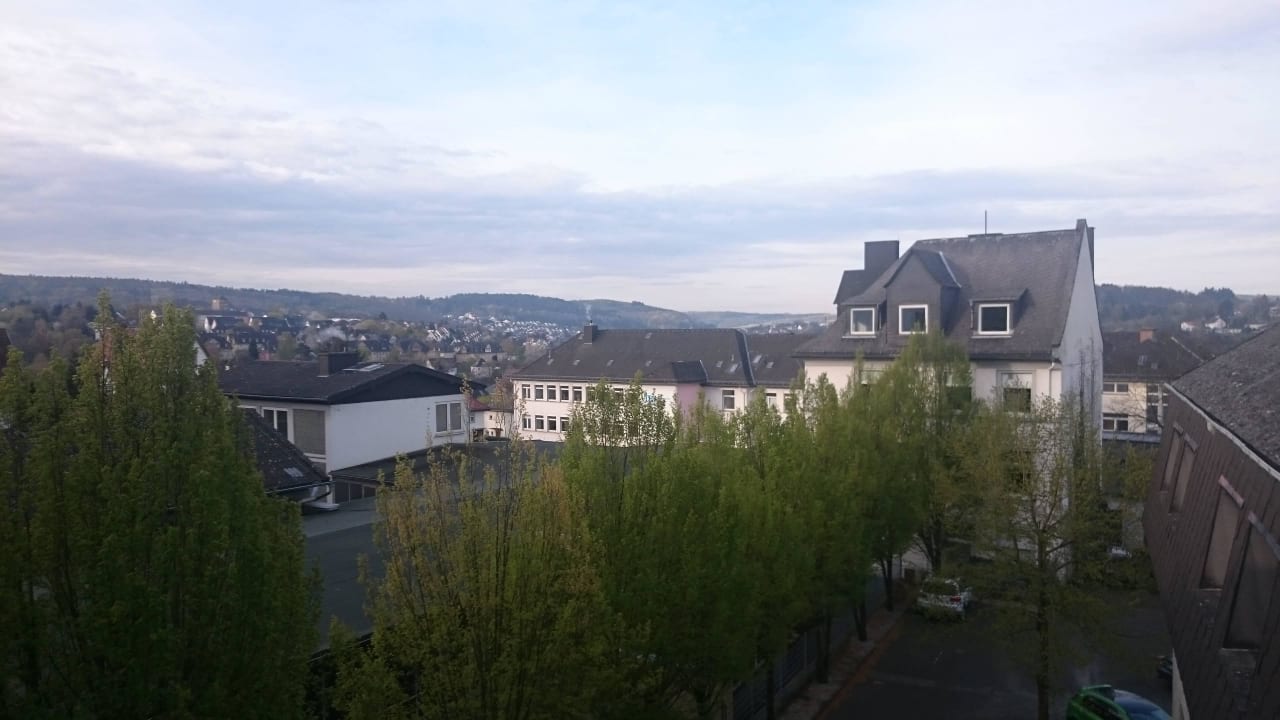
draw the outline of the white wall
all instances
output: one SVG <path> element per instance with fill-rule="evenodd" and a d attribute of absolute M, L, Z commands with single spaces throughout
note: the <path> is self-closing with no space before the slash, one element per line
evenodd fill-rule
<path fill-rule="evenodd" d="M 399 453 L 407 453 L 433 445 L 467 442 L 469 411 L 461 394 L 455 395 L 336 405 L 331 406 L 326 423 L 326 434 L 328 469 L 333 470 L 391 457 Z M 450 402 L 464 403 L 462 412 L 463 429 L 448 433 L 434 433 L 435 405 Z"/>
<path fill-rule="evenodd" d="M 1114 381 L 1107 378 L 1107 382 L 1116 382 L 1127 383 L 1128 387 L 1127 393 L 1108 393 L 1104 392 L 1101 396 L 1102 410 L 1103 414 L 1124 414 L 1128 419 L 1128 432 L 1137 433 L 1145 433 L 1149 429 L 1146 422 L 1147 400 L 1147 384 L 1142 382 Z"/>
<path fill-rule="evenodd" d="M 1074 397 L 1082 387 L 1085 401 L 1095 421 L 1100 428 L 1102 411 L 1101 390 L 1104 371 L 1102 357 L 1102 338 L 1099 320 L 1092 260 L 1089 249 L 1087 230 L 1082 230 L 1081 243 L 1071 301 L 1058 354 L 1063 373 L 1063 395 Z"/>

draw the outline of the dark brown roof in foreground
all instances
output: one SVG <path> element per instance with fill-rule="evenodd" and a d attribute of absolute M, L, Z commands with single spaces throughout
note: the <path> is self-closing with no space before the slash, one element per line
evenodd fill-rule
<path fill-rule="evenodd" d="M 1103 373 L 1106 378 L 1152 381 L 1156 382 L 1172 380 L 1182 376 L 1200 365 L 1202 360 L 1176 337 L 1164 332 L 1152 332 L 1148 340 L 1142 342 L 1139 331 L 1109 331 L 1103 333 Z"/>
<path fill-rule="evenodd" d="M 1173 383 L 1174 387 L 1215 420 L 1227 428 L 1274 467 L 1280 469 L 1280 325 L 1261 333 L 1230 351 L 1204 364 Z"/>
<path fill-rule="evenodd" d="M 414 393 L 405 397 L 421 397 L 460 393 L 462 379 L 413 363 L 360 363 L 327 375 L 322 375 L 320 362 L 270 361 L 249 361 L 220 372 L 219 385 L 224 393 L 244 398 L 265 398 L 322 403 L 338 403 L 375 386 L 391 382 L 409 375 L 417 376 L 421 382 L 415 384 Z"/>
<path fill-rule="evenodd" d="M 592 341 L 587 343 L 584 333 L 580 333 L 512 374 L 517 379 L 562 379 L 594 382 L 601 379 L 616 382 L 630 382 L 638 373 L 646 382 L 669 383 L 698 381 L 691 363 L 702 362 L 707 385 L 748 386 L 753 385 L 745 333 L 732 329 L 681 329 L 635 330 L 596 329 Z"/>
<path fill-rule="evenodd" d="M 797 349 L 799 358 L 853 358 L 859 354 L 868 358 L 896 358 L 910 338 L 881 331 L 870 337 L 850 337 L 847 333 L 849 319 L 845 310 L 852 305 L 872 305 L 885 301 L 886 285 L 907 262 L 920 262 L 941 288 L 959 285 L 950 314 L 942 319 L 944 336 L 965 346 L 971 359 L 1048 360 L 1062 337 L 1071 301 L 1080 252 L 1088 252 L 1088 237 L 1091 231 L 1082 219 L 1075 228 L 1015 234 L 992 234 L 918 241 L 855 297 L 842 298 L 838 318 L 822 335 Z M 970 321 L 970 304 L 982 301 L 1017 301 L 1014 331 L 1010 337 L 976 337 Z M 842 292 L 856 283 L 847 273 L 842 278 Z"/>

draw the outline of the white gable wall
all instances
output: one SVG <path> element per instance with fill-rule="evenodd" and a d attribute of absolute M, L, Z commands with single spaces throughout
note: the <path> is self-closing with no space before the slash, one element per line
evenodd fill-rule
<path fill-rule="evenodd" d="M 1061 344 L 1058 349 L 1058 358 L 1062 366 L 1063 386 L 1063 399 L 1082 396 L 1095 424 L 1100 427 L 1102 408 L 1101 396 L 1103 376 L 1102 339 L 1095 288 L 1093 267 L 1086 230 L 1082 228 L 1075 280 Z"/>

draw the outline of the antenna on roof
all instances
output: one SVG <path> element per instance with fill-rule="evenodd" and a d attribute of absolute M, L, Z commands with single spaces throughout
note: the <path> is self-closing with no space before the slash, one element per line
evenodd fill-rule
<path fill-rule="evenodd" d="M 983 233 L 984 235 L 988 234 L 988 214 L 987 210 L 984 210 L 984 229 Z"/>

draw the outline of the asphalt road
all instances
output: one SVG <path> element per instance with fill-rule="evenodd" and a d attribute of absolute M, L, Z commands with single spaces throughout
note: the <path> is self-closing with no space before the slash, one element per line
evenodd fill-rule
<path fill-rule="evenodd" d="M 881 718 L 976 720 L 1035 717 L 1036 695 L 1030 672 L 1021 668 L 993 633 L 990 610 L 977 609 L 962 623 L 935 623 L 914 614 L 905 615 L 896 634 L 869 668 L 865 668 L 823 720 L 863 720 Z M 1170 709 L 1169 686 L 1155 678 L 1154 656 L 1168 651 L 1168 636 L 1153 598 L 1141 607 L 1127 610 L 1115 625 L 1119 649 L 1098 657 L 1062 678 L 1063 685 L 1071 688 L 1106 682 L 1142 695 Z M 1068 691 L 1055 698 L 1050 716 L 1063 717 Z"/>

